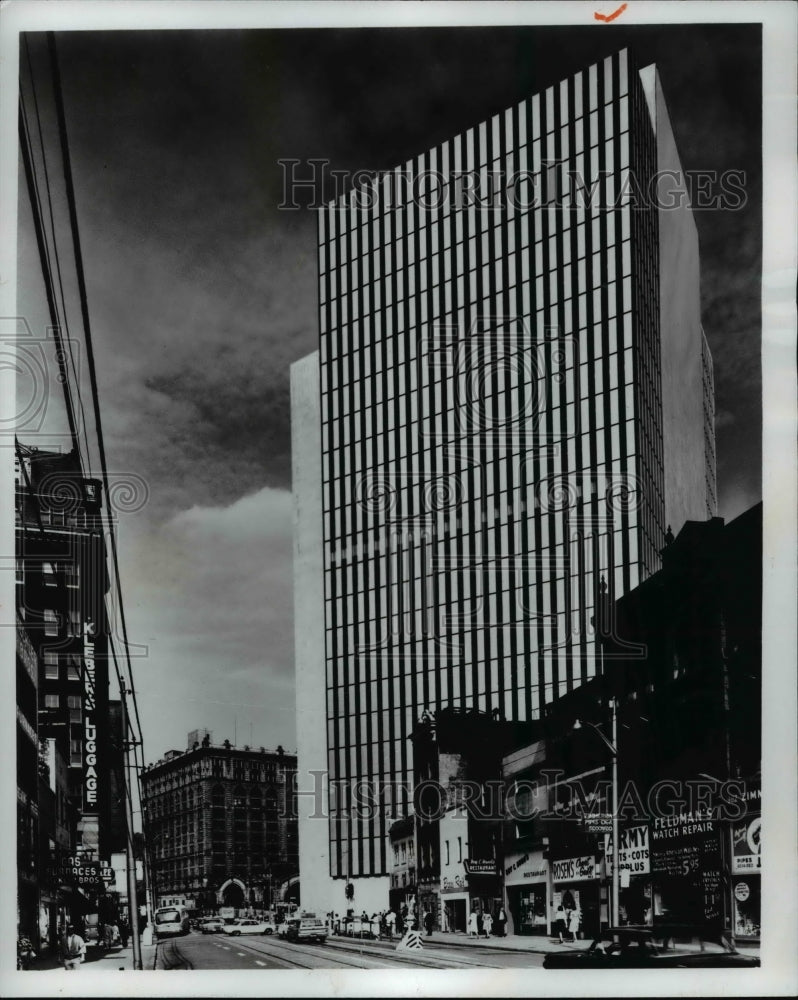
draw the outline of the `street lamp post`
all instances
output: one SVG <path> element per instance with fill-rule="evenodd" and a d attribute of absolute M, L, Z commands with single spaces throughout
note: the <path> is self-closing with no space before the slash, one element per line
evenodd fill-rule
<path fill-rule="evenodd" d="M 610 752 L 612 760 L 612 910 L 612 926 L 619 926 L 619 895 L 620 887 L 619 856 L 618 778 L 618 751 L 617 722 L 617 708 L 616 699 L 610 699 L 612 741 L 608 740 L 599 727 L 594 723 L 575 720 L 574 729 L 579 729 L 585 725 L 593 729 L 601 739 Z"/>

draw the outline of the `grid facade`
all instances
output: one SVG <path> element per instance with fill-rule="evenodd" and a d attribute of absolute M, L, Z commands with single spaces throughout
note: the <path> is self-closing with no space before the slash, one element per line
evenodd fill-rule
<path fill-rule="evenodd" d="M 147 837 L 152 846 L 153 877 L 158 898 L 177 893 L 186 898 L 193 898 L 197 907 L 202 907 L 209 890 L 215 893 L 229 878 L 238 878 L 260 900 L 266 886 L 270 892 L 298 870 L 296 821 L 293 802 L 296 759 L 293 755 L 210 746 L 187 751 L 144 769 L 142 780 Z"/>
<path fill-rule="evenodd" d="M 657 569 L 665 529 L 659 361 L 658 213 L 654 206 L 632 205 L 634 179 L 645 184 L 657 167 L 656 139 L 640 78 L 623 51 L 423 154 L 373 183 L 324 207 L 319 214 L 321 426 L 328 763 L 331 787 L 367 782 L 382 806 L 369 819 L 337 814 L 331 792 L 330 875 L 381 875 L 389 871 L 387 828 L 391 817 L 412 810 L 410 733 L 423 708 L 472 708 L 520 721 L 538 718 L 545 705 L 597 673 L 593 609 L 602 576 L 615 599 Z"/>
<path fill-rule="evenodd" d="M 707 517 L 715 517 L 717 513 L 717 491 L 715 437 L 714 431 L 715 418 L 714 368 L 710 350 L 705 335 L 702 329 L 701 341 L 702 355 L 702 374 L 704 429 L 704 441 L 706 476 L 706 509 Z"/>

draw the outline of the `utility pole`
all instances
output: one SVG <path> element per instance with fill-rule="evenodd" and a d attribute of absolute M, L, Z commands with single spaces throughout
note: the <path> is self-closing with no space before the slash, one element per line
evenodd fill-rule
<path fill-rule="evenodd" d="M 126 844 L 128 903 L 130 926 L 133 950 L 133 970 L 143 970 L 142 961 L 137 892 L 136 867 L 133 845 L 133 820 L 130 751 L 134 745 L 130 737 L 126 699 L 127 691 L 123 686 L 121 692 L 122 731 L 123 735 L 125 788 Z"/>
<path fill-rule="evenodd" d="M 613 830 L 612 883 L 612 925 L 616 927 L 619 925 L 619 898 L 620 882 L 619 859 L 620 850 L 619 837 L 618 792 L 618 744 L 617 721 L 617 704 L 614 696 L 611 700 L 612 716 L 612 745 L 614 749 L 612 753 L 612 826 Z"/>

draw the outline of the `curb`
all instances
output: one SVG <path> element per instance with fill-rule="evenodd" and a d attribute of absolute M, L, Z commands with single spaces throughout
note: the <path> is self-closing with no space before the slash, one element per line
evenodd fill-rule
<path fill-rule="evenodd" d="M 561 949 L 524 947 L 519 946 L 486 944 L 476 946 L 466 938 L 460 939 L 447 939 L 436 938 L 434 934 L 430 937 L 424 936 L 422 940 L 425 946 L 435 947 L 447 945 L 470 949 L 474 951 L 491 948 L 495 951 L 504 951 L 514 953 L 534 953 L 538 954 L 559 953 Z M 375 939 L 366 940 L 368 944 L 374 945 L 394 951 L 401 938 L 395 938 L 396 944 L 385 940 Z M 338 941 L 345 942 L 351 946 L 352 942 L 356 945 L 358 938 L 350 938 L 343 936 L 332 935 L 328 938 L 329 942 Z M 564 944 L 562 950 L 580 951 L 584 948 L 567 948 Z"/>

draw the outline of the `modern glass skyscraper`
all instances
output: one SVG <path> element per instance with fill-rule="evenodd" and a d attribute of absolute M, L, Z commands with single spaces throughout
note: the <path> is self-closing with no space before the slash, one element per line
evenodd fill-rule
<path fill-rule="evenodd" d="M 544 705 L 597 673 L 597 652 L 591 619 L 601 577 L 616 598 L 656 570 L 667 527 L 715 514 L 712 361 L 701 329 L 697 235 L 656 68 L 637 70 L 624 50 L 476 126 L 328 205 L 319 212 L 320 347 L 292 372 L 297 520 L 297 618 L 299 771 L 328 768 L 330 783 L 379 787 L 385 812 L 400 816 L 412 808 L 410 731 L 425 707 L 471 707 L 520 721 L 538 718 Z M 331 815 L 327 877 L 385 875 L 388 819 L 377 810 L 372 818 Z M 303 820 L 300 816 L 300 862 L 304 888 L 320 850 L 303 867 Z M 324 578 L 323 596 L 310 581 L 315 572 Z"/>

